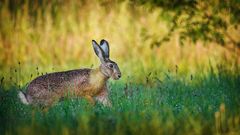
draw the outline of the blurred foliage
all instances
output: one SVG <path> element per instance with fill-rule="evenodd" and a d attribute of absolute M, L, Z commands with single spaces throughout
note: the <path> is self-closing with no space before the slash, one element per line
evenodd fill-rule
<path fill-rule="evenodd" d="M 206 6 L 206 2 L 194 2 L 189 4 L 185 1 L 188 10 L 181 9 L 181 0 L 178 6 L 161 6 L 153 1 L 146 2 L 123 0 L 74 0 L 70 1 L 56 0 L 51 1 L 45 0 L 1 0 L 0 6 L 0 76 L 4 81 L 13 82 L 19 82 L 22 86 L 35 77 L 45 73 L 87 67 L 97 67 L 99 62 L 92 49 L 91 42 L 92 38 L 98 41 L 105 39 L 109 41 L 111 49 L 110 55 L 112 60 L 117 62 L 123 74 L 122 80 L 127 80 L 129 76 L 135 78 L 135 81 L 143 82 L 145 78 L 143 78 L 151 72 L 156 73 L 175 70 L 177 65 L 181 75 L 192 74 L 200 72 L 205 72 L 209 67 L 209 61 L 213 65 L 224 64 L 229 70 L 239 66 L 240 59 L 239 55 L 240 51 L 236 46 L 231 47 L 232 43 L 227 43 L 228 38 L 223 34 L 221 28 L 212 27 L 213 21 L 207 25 L 202 25 L 203 16 Z M 226 48 L 218 45 L 220 44 L 214 41 L 206 44 L 205 36 L 213 37 L 221 37 L 226 44 Z M 226 32 L 230 33 L 234 40 L 239 38 L 239 33 L 227 23 L 227 28 Z M 226 21 L 231 14 L 219 12 L 220 19 Z M 197 11 L 193 10 L 192 17 L 187 14 L 191 5 L 198 9 Z M 151 46 L 158 46 L 163 43 L 166 44 L 164 46 L 151 48 Z M 164 5 L 177 2 L 171 2 L 163 1 Z M 212 16 L 213 6 L 208 7 Z M 197 22 L 196 28 L 189 24 Z M 189 36 L 193 36 L 195 43 L 190 40 Z M 213 29 L 215 31 L 221 30 L 215 34 L 211 34 Z M 205 32 L 198 32 L 201 30 Z M 210 34 L 204 34 L 209 32 Z"/>
<path fill-rule="evenodd" d="M 240 24 L 240 0 L 212 0 L 208 1 L 202 0 L 147 0 L 149 1 L 141 0 L 132 0 L 132 2 L 141 4 L 148 5 L 153 8 L 155 7 L 159 7 L 172 16 L 171 20 L 172 22 L 170 26 L 171 27 L 168 33 L 165 37 L 154 43 L 158 46 L 165 41 L 169 41 L 169 39 L 172 35 L 172 33 L 176 32 L 180 33 L 180 38 L 182 45 L 185 38 L 190 38 L 194 43 L 198 40 L 209 42 L 216 42 L 221 45 L 233 44 L 239 48 L 240 46 L 239 34 L 238 33 L 238 37 L 233 37 L 231 32 L 229 31 L 231 28 L 240 33 L 239 23 Z"/>

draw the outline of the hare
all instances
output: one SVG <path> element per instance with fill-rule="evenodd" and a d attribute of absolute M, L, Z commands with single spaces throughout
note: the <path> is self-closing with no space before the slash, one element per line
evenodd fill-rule
<path fill-rule="evenodd" d="M 97 55 L 101 63 L 99 67 L 95 69 L 90 69 L 86 68 L 60 72 L 51 73 L 44 75 L 38 77 L 31 81 L 27 87 L 26 92 L 20 91 L 18 95 L 22 102 L 22 103 L 27 104 L 38 106 L 49 107 L 58 101 L 67 96 L 74 97 L 82 97 L 86 98 L 89 102 L 93 104 L 97 101 L 101 103 L 105 106 L 111 106 L 111 103 L 108 97 L 109 91 L 107 86 L 107 82 L 109 78 L 116 80 L 120 79 L 121 73 L 117 63 L 109 59 L 109 43 L 104 39 L 100 41 L 100 45 L 94 40 L 92 40 L 92 44 L 94 49 L 95 54 Z"/>

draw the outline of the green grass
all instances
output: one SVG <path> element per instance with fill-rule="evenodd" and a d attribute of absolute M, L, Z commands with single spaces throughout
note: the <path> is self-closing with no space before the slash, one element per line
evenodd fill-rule
<path fill-rule="evenodd" d="M 0 128 L 0 132 L 4 134 L 72 134 L 162 134 L 216 134 L 220 133 L 229 134 L 240 134 L 240 95 L 240 77 L 238 73 L 221 72 L 217 73 L 211 72 L 205 75 L 200 74 L 195 76 L 179 76 L 175 73 L 166 72 L 159 75 L 149 75 L 146 84 L 135 84 L 132 82 L 111 82 L 109 86 L 111 89 L 111 93 L 110 97 L 113 104 L 112 108 L 105 107 L 100 104 L 93 106 L 89 104 L 83 99 L 66 99 L 49 109 L 48 113 L 43 113 L 39 110 L 35 108 L 21 104 L 17 96 L 17 87 L 1 88 L 0 93 L 0 117 L 1 123 Z M 162 76 L 162 80 L 156 78 Z"/>

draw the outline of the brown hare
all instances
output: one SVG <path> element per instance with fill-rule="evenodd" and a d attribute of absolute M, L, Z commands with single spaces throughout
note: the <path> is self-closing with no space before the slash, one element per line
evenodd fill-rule
<path fill-rule="evenodd" d="M 110 102 L 108 97 L 109 91 L 107 87 L 107 82 L 109 78 L 116 80 L 121 77 L 121 73 L 119 68 L 117 64 L 109 59 L 109 46 L 107 41 L 103 39 L 100 41 L 100 45 L 94 40 L 92 40 L 92 44 L 95 52 L 99 59 L 101 63 L 99 67 L 95 69 L 88 69 L 88 68 L 72 70 L 68 71 L 51 73 L 35 78 L 27 87 L 26 92 L 20 91 L 18 95 L 24 104 L 29 104 L 38 106 L 49 107 L 61 99 L 67 96 L 74 97 L 83 97 L 87 99 L 90 103 L 95 104 L 95 101 L 101 102 L 104 106 L 111 106 L 111 102 Z"/>

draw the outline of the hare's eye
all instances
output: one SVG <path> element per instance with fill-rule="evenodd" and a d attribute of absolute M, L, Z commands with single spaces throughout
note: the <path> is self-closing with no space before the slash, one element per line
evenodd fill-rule
<path fill-rule="evenodd" d="M 112 68 L 113 68 L 113 64 L 109 64 L 109 67 Z"/>

